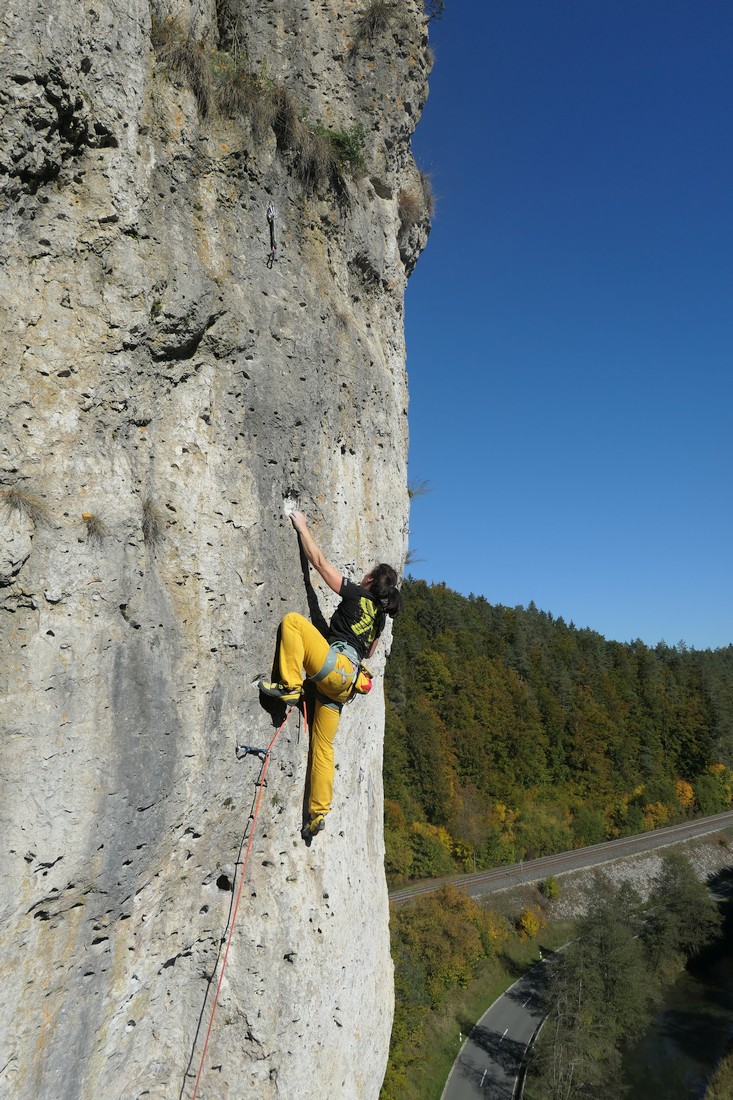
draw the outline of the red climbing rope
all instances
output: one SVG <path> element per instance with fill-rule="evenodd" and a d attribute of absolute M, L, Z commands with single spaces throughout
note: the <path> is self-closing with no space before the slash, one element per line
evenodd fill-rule
<path fill-rule="evenodd" d="M 223 958 L 220 974 L 195 1084 L 191 1100 L 196 1100 L 198 1090 L 219 997 L 221 991 L 229 950 L 232 940 L 236 918 L 245 879 L 245 873 L 254 838 L 257 819 L 271 751 L 293 708 L 289 708 L 282 723 L 275 732 L 266 750 L 257 782 L 258 788 L 252 815 L 252 823 L 246 852 L 241 868 L 239 885 L 233 911 L 231 917 L 229 933 Z"/>

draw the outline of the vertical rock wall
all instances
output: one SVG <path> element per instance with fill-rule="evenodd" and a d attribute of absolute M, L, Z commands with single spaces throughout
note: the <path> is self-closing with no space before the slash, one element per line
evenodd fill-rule
<path fill-rule="evenodd" d="M 366 5 L 345 0 L 195 0 L 152 12 L 145 0 L 9 0 L 0 14 L 0 214 L 2 326 L 0 412 L 0 1096 L 70 1100 L 191 1096 L 213 1000 L 212 980 L 239 880 L 240 847 L 257 787 L 258 759 L 235 759 L 235 742 L 266 745 L 274 731 L 253 684 L 270 663 L 277 624 L 285 610 L 309 611 L 294 531 L 282 512 L 285 497 L 297 498 L 330 560 L 359 576 L 377 559 L 401 566 L 406 548 L 407 401 L 402 313 L 405 281 L 427 236 L 427 214 L 413 208 L 421 184 L 408 145 L 425 98 L 429 62 L 424 15 L 419 0 L 403 0 L 368 38 L 358 32 Z M 308 740 L 293 712 L 274 748 L 199 1097 L 366 1098 L 378 1095 L 387 1055 L 393 998 L 382 833 L 383 702 L 380 689 L 346 709 L 338 735 L 335 799 L 327 830 L 308 848 L 299 840 Z M 237 55 L 261 81 L 287 89 L 308 127 L 364 128 L 366 173 L 334 185 L 303 186 L 293 150 L 277 143 L 273 128 L 223 114 L 195 74 L 210 70 L 215 49 Z M 152 20 L 189 51 L 183 58 L 152 49 Z M 267 202 L 277 205 L 278 259 L 268 268 Z M 314 593 L 328 617 L 335 599 L 318 584 Z M 374 666 L 382 673 L 389 633 Z"/>

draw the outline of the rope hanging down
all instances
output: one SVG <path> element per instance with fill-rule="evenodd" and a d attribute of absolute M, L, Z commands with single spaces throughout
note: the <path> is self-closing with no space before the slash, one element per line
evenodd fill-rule
<path fill-rule="evenodd" d="M 283 721 L 274 734 L 266 749 L 259 749 L 243 745 L 237 746 L 245 755 L 250 754 L 258 756 L 262 763 L 256 783 L 257 789 L 253 810 L 250 816 L 251 826 L 246 853 L 241 868 L 240 879 L 235 902 L 231 915 L 228 936 L 215 996 L 201 1056 L 200 1063 L 191 1100 L 196 1100 L 198 1090 L 223 980 L 245 878 L 246 869 L 253 843 L 258 815 L 271 752 L 293 708 L 291 706 L 287 712 Z"/>

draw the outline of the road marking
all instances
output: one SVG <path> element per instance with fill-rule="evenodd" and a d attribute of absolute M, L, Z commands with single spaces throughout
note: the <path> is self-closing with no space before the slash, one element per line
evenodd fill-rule
<path fill-rule="evenodd" d="M 507 1027 L 504 1032 L 500 1040 L 500 1044 L 502 1042 L 508 1031 L 508 1027 Z"/>
<path fill-rule="evenodd" d="M 483 1088 L 484 1081 L 487 1071 L 488 1070 L 484 1069 L 479 1088 Z"/>

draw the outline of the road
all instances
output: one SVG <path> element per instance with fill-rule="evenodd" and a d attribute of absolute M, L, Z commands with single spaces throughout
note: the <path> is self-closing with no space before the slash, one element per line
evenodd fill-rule
<path fill-rule="evenodd" d="M 544 962 L 539 962 L 494 1002 L 472 1029 L 462 1046 L 446 1082 L 441 1100 L 513 1100 L 517 1086 L 518 1076 L 527 1047 L 543 1018 L 541 993 L 545 974 Z"/>
<path fill-rule="evenodd" d="M 552 957 L 551 953 L 528 971 L 496 1000 L 473 1027 L 458 1053 L 441 1095 L 441 1100 L 519 1100 L 521 1093 L 519 1086 L 520 1071 L 525 1063 L 528 1046 L 537 1032 L 543 1019 L 543 995 L 546 976 L 545 964 Z M 733 897 L 733 877 L 720 875 L 710 891 L 716 901 L 730 901 Z"/>
<path fill-rule="evenodd" d="M 447 1080 L 440 1100 L 515 1100 L 521 1068 L 528 1045 L 542 1022 L 543 1016 L 541 996 L 545 973 L 545 962 L 539 962 L 496 1000 L 473 1027 L 461 1048 Z M 491 871 L 416 884 L 411 888 L 393 892 L 389 899 L 396 904 L 404 904 L 418 896 L 436 891 L 448 881 L 474 898 L 525 882 L 529 882 L 656 848 L 686 841 L 733 825 L 733 810 L 722 814 L 654 831 Z"/>
<path fill-rule="evenodd" d="M 390 901 L 395 904 L 404 904 L 421 895 L 433 893 L 449 882 L 473 897 L 489 894 L 523 883 L 537 881 L 552 875 L 560 874 L 691 839 L 695 837 L 718 831 L 733 825 L 733 810 L 723 813 L 629 837 L 625 837 L 595 845 L 489 871 L 426 881 L 390 893 Z"/>

